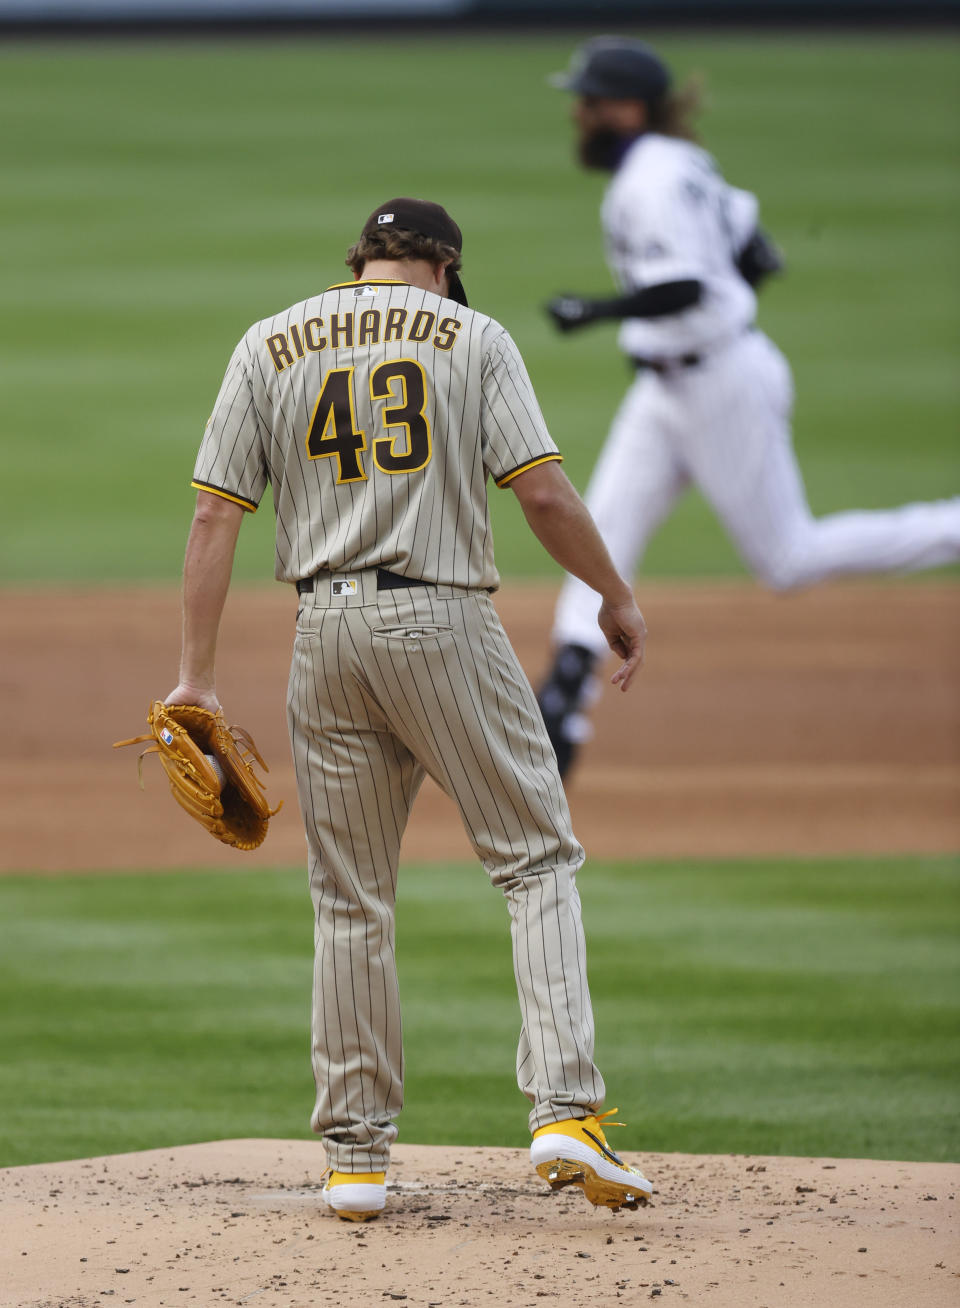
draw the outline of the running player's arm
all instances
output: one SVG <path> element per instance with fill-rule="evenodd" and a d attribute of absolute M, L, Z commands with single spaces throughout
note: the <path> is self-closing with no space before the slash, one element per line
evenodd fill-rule
<path fill-rule="evenodd" d="M 759 206 L 756 196 L 740 188 L 728 186 L 726 190 L 726 210 L 734 266 L 747 283 L 755 289 L 767 278 L 784 270 L 783 254 L 759 223 Z"/>
<path fill-rule="evenodd" d="M 685 279 L 647 286 L 624 295 L 602 299 L 592 299 L 566 294 L 555 297 L 545 307 L 560 330 L 567 331 L 604 319 L 643 318 L 656 318 L 681 312 L 696 305 L 702 297 L 703 284 L 697 279 Z"/>
<path fill-rule="evenodd" d="M 609 225 L 608 240 L 625 263 L 616 274 L 623 288 L 619 295 L 597 298 L 574 295 L 559 295 L 546 304 L 546 310 L 560 329 L 566 332 L 599 320 L 656 319 L 684 312 L 698 305 L 704 294 L 704 275 L 709 265 L 709 254 L 703 247 L 702 224 L 692 210 L 680 177 L 665 185 L 639 187 L 626 176 L 619 184 L 605 220 Z"/>
<path fill-rule="evenodd" d="M 735 262 L 739 273 L 750 286 L 756 288 L 768 277 L 784 270 L 784 262 L 782 254 L 765 231 L 758 227 L 739 251 Z"/>
<path fill-rule="evenodd" d="M 538 464 L 517 474 L 509 484 L 519 500 L 529 526 L 551 557 L 567 571 L 581 579 L 603 599 L 597 620 L 611 648 L 623 661 L 610 680 L 625 691 L 643 661 L 646 627 L 630 588 L 617 571 L 589 512 L 575 489 L 556 461 Z"/>

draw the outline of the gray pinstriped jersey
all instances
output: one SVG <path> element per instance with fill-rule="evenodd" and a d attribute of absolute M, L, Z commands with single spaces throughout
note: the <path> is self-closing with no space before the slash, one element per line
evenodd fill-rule
<path fill-rule="evenodd" d="M 255 510 L 268 483 L 272 486 L 277 519 L 276 577 L 289 583 L 319 570 L 342 571 L 379 567 L 440 584 L 492 589 L 498 585 L 487 503 L 487 477 L 503 487 L 520 471 L 560 456 L 549 434 L 520 354 L 506 330 L 490 317 L 403 282 L 373 281 L 338 285 L 251 326 L 235 349 L 200 447 L 192 483 Z"/>

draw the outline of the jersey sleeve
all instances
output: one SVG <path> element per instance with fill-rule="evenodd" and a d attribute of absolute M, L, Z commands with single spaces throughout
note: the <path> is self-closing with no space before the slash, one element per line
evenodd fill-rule
<path fill-rule="evenodd" d="M 499 487 L 507 486 L 518 474 L 541 463 L 562 458 L 549 433 L 521 355 L 509 334 L 501 327 L 485 345 L 481 373 L 481 440 L 485 470 Z"/>
<path fill-rule="evenodd" d="M 728 211 L 734 251 L 740 252 L 756 231 L 759 223 L 759 205 L 755 196 L 750 192 L 734 187 L 728 187 L 729 206 Z"/>
<path fill-rule="evenodd" d="M 615 264 L 627 281 L 630 290 L 681 280 L 705 280 L 721 265 L 728 265 L 756 222 L 757 204 L 752 194 L 729 187 L 713 167 L 708 155 L 698 156 L 681 167 L 665 167 L 659 175 L 644 174 L 626 179 L 623 186 L 618 187 L 609 207 L 607 229 Z"/>
<path fill-rule="evenodd" d="M 244 337 L 234 351 L 229 363 L 211 416 L 207 423 L 194 469 L 192 484 L 195 488 L 208 491 L 240 504 L 246 511 L 254 512 L 258 506 L 268 480 L 264 445 L 260 421 L 255 407 L 251 377 L 251 358 L 248 340 Z"/>
<path fill-rule="evenodd" d="M 697 249 L 691 246 L 689 224 L 672 215 L 667 196 L 648 193 L 634 201 L 622 192 L 607 209 L 606 230 L 611 266 L 624 290 L 635 290 L 680 280 L 700 279 L 702 272 Z"/>

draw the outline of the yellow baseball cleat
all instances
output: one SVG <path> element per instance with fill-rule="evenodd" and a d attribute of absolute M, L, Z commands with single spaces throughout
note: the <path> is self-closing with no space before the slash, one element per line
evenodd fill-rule
<path fill-rule="evenodd" d="M 622 1207 L 634 1210 L 646 1205 L 653 1191 L 652 1183 L 638 1171 L 627 1166 L 607 1145 L 601 1122 L 619 1110 L 615 1109 L 598 1117 L 594 1115 L 581 1119 L 569 1119 L 542 1127 L 535 1131 L 530 1151 L 531 1161 L 537 1172 L 553 1189 L 558 1190 L 572 1184 L 582 1189 L 587 1199 L 596 1206 L 605 1206 L 616 1212 Z"/>
<path fill-rule="evenodd" d="M 386 1189 L 384 1172 L 362 1174 L 331 1171 L 327 1174 L 326 1183 L 321 1191 L 321 1200 L 342 1219 L 357 1222 L 369 1220 L 378 1216 L 385 1206 Z"/>

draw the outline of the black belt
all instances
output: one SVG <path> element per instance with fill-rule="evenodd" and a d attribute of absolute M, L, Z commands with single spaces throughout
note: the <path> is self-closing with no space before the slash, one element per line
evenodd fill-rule
<path fill-rule="evenodd" d="M 418 578 L 400 575 L 377 567 L 377 590 L 387 590 L 428 586 L 433 584 Z M 335 574 L 328 572 L 321 572 L 299 580 L 295 583 L 298 594 L 314 592 L 318 580 L 325 579 L 331 579 Z"/>
<path fill-rule="evenodd" d="M 654 359 L 638 357 L 632 357 L 631 361 L 637 370 L 649 370 L 661 375 L 668 373 L 677 368 L 686 368 L 698 366 L 704 360 L 704 355 L 697 353 L 690 353 L 667 359 Z"/>

